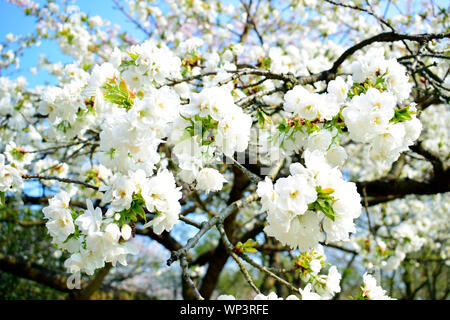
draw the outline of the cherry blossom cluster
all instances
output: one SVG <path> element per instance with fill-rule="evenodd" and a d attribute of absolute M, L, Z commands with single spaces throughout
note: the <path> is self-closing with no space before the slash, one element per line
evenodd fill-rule
<path fill-rule="evenodd" d="M 92 275 L 96 269 L 100 268 L 109 262 L 115 265 L 117 261 L 123 265 L 127 265 L 126 258 L 129 254 L 137 254 L 137 250 L 134 244 L 128 241 L 133 235 L 133 227 L 139 219 L 147 220 L 143 206 L 149 211 L 155 213 L 155 217 L 143 226 L 146 227 L 152 226 L 155 233 L 160 234 L 164 231 L 170 231 L 177 222 L 180 209 L 180 205 L 178 201 L 181 197 L 181 193 L 175 186 L 175 180 L 169 171 L 163 170 L 148 179 L 143 170 L 138 170 L 131 175 L 127 176 L 119 174 L 115 175 L 108 186 L 101 186 L 100 190 L 105 192 L 102 201 L 110 204 L 107 212 L 103 214 L 99 207 L 94 208 L 90 199 L 86 200 L 87 208 L 82 214 L 70 208 L 70 196 L 66 191 L 61 191 L 54 197 L 49 200 L 49 205 L 43 209 L 44 216 L 48 221 L 46 225 L 55 245 L 71 254 L 70 258 L 66 260 L 65 265 L 70 273 L 83 272 Z"/>
<path fill-rule="evenodd" d="M 100 190 L 105 192 L 102 200 L 105 204 L 109 202 L 109 208 L 105 215 L 107 217 L 114 217 L 115 220 L 121 221 L 131 219 L 137 216 L 145 220 L 146 216 L 142 206 L 144 206 L 148 211 L 157 215 L 143 227 L 152 226 L 155 233 L 160 234 L 164 231 L 170 231 L 178 221 L 178 217 L 181 207 L 178 200 L 181 198 L 181 193 L 176 186 L 172 173 L 167 170 L 162 170 L 152 177 L 148 178 L 143 170 L 137 170 L 136 172 L 132 172 L 128 175 L 116 174 L 111 180 L 110 184 L 106 186 L 102 186 Z"/>
<path fill-rule="evenodd" d="M 96 269 L 103 267 L 107 263 L 111 263 L 114 267 L 117 262 L 126 265 L 126 256 L 129 254 L 137 254 L 137 249 L 132 242 L 125 242 L 132 237 L 132 229 L 128 224 L 124 224 L 120 227 L 112 218 L 104 218 L 100 208 L 94 208 L 90 199 L 86 201 L 87 209 L 82 213 L 76 211 L 70 207 L 70 196 L 66 191 L 61 191 L 49 200 L 49 206 L 43 208 L 44 218 L 47 219 L 46 226 L 52 238 L 52 242 L 60 248 L 69 252 L 70 256 L 64 264 L 68 272 L 73 273 L 84 272 L 89 275 L 92 275 Z"/>
<path fill-rule="evenodd" d="M 349 91 L 348 97 L 352 99 L 346 102 L 346 107 L 342 110 L 342 114 L 352 140 L 364 143 L 369 143 L 371 147 L 370 152 L 373 159 L 390 164 L 398 158 L 401 152 L 407 150 L 419 136 L 422 129 L 422 124 L 416 117 L 416 109 L 413 105 L 409 106 L 402 106 L 403 101 L 409 97 L 412 85 L 408 80 L 405 67 L 401 65 L 394 59 L 385 60 L 383 48 L 373 48 L 365 55 L 360 57 L 351 65 L 353 84 Z"/>
<path fill-rule="evenodd" d="M 196 182 L 196 188 L 208 192 L 221 190 L 225 179 L 216 169 L 205 167 L 220 161 L 222 155 L 233 157 L 235 152 L 242 152 L 247 149 L 250 136 L 250 130 L 252 123 L 251 117 L 243 112 L 234 102 L 231 92 L 224 87 L 209 87 L 204 89 L 199 93 L 193 95 L 189 104 L 182 108 L 179 119 L 175 124 L 169 142 L 174 145 L 173 152 L 178 162 L 180 169 L 179 175 L 182 180 L 188 183 Z"/>
<path fill-rule="evenodd" d="M 384 48 L 372 48 L 365 54 L 358 57 L 350 66 L 351 75 L 346 79 L 341 76 L 329 82 L 325 93 L 314 92 L 304 86 L 298 85 L 284 95 L 283 109 L 289 113 L 288 121 L 280 123 L 272 136 L 272 148 L 278 149 L 280 145 L 287 155 L 303 150 L 322 150 L 332 166 L 341 166 L 347 158 L 346 150 L 338 143 L 347 131 L 349 136 L 354 141 L 369 144 L 371 158 L 383 164 L 390 164 L 398 158 L 401 152 L 407 150 L 419 136 L 422 129 L 422 123 L 416 118 L 417 111 L 413 104 L 403 106 L 402 104 L 409 96 L 412 85 L 408 80 L 405 67 L 400 64 L 394 59 L 384 59 Z"/>
<path fill-rule="evenodd" d="M 293 248 L 298 248 L 303 251 L 317 247 L 320 241 L 345 241 L 349 239 L 349 233 L 355 232 L 354 219 L 358 218 L 361 212 L 360 196 L 356 190 L 355 184 L 344 180 L 341 173 L 336 167 L 331 167 L 327 162 L 322 152 L 316 150 L 312 152 L 307 151 L 304 153 L 305 167 L 299 163 L 291 163 L 290 170 L 291 175 L 285 178 L 279 178 L 274 185 L 269 178 L 259 183 L 257 191 L 261 199 L 263 210 L 268 211 L 267 218 L 268 225 L 264 228 L 267 234 L 276 238 L 281 242 Z"/>

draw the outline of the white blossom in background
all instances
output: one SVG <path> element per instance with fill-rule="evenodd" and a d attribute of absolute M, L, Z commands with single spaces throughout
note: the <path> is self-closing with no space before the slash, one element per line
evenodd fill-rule
<path fill-rule="evenodd" d="M 4 193 L 9 192 L 14 192 L 19 190 L 23 187 L 23 182 L 21 177 L 18 171 L 14 167 L 5 164 L 5 156 L 2 154 L 0 154 L 0 192 Z"/>
<path fill-rule="evenodd" d="M 377 281 L 376 280 L 372 275 L 365 273 L 363 277 L 364 285 L 362 288 L 363 293 L 362 293 L 364 297 L 366 297 L 371 300 L 393 300 L 393 299 L 386 295 L 386 292 L 381 286 L 377 285 Z"/>

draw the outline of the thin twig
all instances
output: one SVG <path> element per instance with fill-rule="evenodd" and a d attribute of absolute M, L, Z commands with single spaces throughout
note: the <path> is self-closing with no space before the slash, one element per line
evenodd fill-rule
<path fill-rule="evenodd" d="M 183 278 L 193 290 L 195 296 L 197 300 L 204 300 L 194 283 L 192 279 L 189 274 L 188 264 L 186 258 L 187 257 L 181 257 L 180 260 L 180 265 L 182 269 L 182 274 Z"/>
<path fill-rule="evenodd" d="M 207 222 L 202 223 L 202 227 L 201 228 L 194 237 L 190 238 L 187 243 L 184 247 L 176 251 L 172 252 L 171 257 L 166 261 L 169 266 L 174 262 L 187 254 L 189 250 L 195 246 L 203 235 L 208 231 L 215 225 L 222 222 L 232 213 L 236 210 L 249 203 L 258 199 L 258 194 L 254 193 L 245 198 L 234 202 L 217 215 L 213 217 Z"/>
<path fill-rule="evenodd" d="M 240 253 L 239 257 L 254 267 L 261 271 L 266 273 L 273 278 L 287 287 L 291 290 L 295 292 L 299 292 L 298 288 L 295 287 L 287 281 L 274 273 L 267 268 L 258 264 L 250 258 L 244 253 Z M 224 243 L 224 245 L 228 247 L 231 251 L 234 248 L 227 236 L 226 233 L 224 233 L 220 235 L 222 235 L 222 239 Z"/>
<path fill-rule="evenodd" d="M 232 257 L 238 265 L 245 278 L 249 284 L 257 294 L 261 293 L 259 289 L 255 284 L 247 270 L 245 266 L 239 258 L 233 251 L 229 246 L 228 247 L 225 241 L 224 242 L 224 244 L 227 251 Z M 219 224 L 218 223 L 217 228 L 222 236 L 222 240 L 224 240 L 225 230 L 224 229 L 223 224 Z"/>
<path fill-rule="evenodd" d="M 52 176 L 30 175 L 26 174 L 21 176 L 24 179 L 29 179 L 48 180 L 54 180 L 62 182 L 69 183 L 79 184 L 92 189 L 96 190 L 100 189 L 98 187 L 81 181 L 68 178 L 64 178 L 53 176 Z"/>

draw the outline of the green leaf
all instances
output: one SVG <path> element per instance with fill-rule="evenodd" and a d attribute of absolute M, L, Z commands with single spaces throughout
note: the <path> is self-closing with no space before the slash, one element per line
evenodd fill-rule
<path fill-rule="evenodd" d="M 334 210 L 332 206 L 328 200 L 318 200 L 319 207 L 322 212 L 325 216 L 329 218 L 333 221 L 335 221 L 335 214 Z"/>
<path fill-rule="evenodd" d="M 0 208 L 2 208 L 5 204 L 5 194 L 4 192 L 0 192 Z"/>
<path fill-rule="evenodd" d="M 131 53 L 127 51 L 127 54 L 135 61 L 139 56 L 139 54 Z"/>
<path fill-rule="evenodd" d="M 289 129 L 289 127 L 287 123 L 283 121 L 283 122 L 280 123 L 278 127 L 278 131 L 283 132 L 287 132 Z"/>
<path fill-rule="evenodd" d="M 92 64 L 84 64 L 83 66 L 83 70 L 86 72 L 89 72 L 87 71 L 91 68 Z"/>
<path fill-rule="evenodd" d="M 266 123 L 272 123 L 272 121 L 270 117 L 262 110 L 259 107 L 257 111 L 258 122 L 259 126 L 264 128 Z"/>
<path fill-rule="evenodd" d="M 273 60 L 269 57 L 264 57 L 261 61 L 261 66 L 265 69 L 269 69 L 271 65 L 272 61 Z"/>
<path fill-rule="evenodd" d="M 18 147 L 11 149 L 10 153 L 13 157 L 15 160 L 22 161 L 24 160 L 25 154 L 24 150 L 21 148 Z"/>
<path fill-rule="evenodd" d="M 127 92 L 128 89 L 126 84 L 124 80 L 122 78 L 120 82 L 119 81 L 119 85 L 120 89 L 124 92 Z"/>
<path fill-rule="evenodd" d="M 256 251 L 258 250 L 253 247 L 258 244 L 257 242 L 251 239 L 248 239 L 245 243 L 239 242 L 237 244 L 234 251 L 238 253 L 247 252 L 245 253 L 249 253 L 258 252 Z"/>
<path fill-rule="evenodd" d="M 405 121 L 412 120 L 412 118 L 411 114 L 414 114 L 414 112 L 410 111 L 409 106 L 399 109 L 395 109 L 394 112 L 395 112 L 394 116 L 391 120 L 391 122 L 396 123 Z"/>
<path fill-rule="evenodd" d="M 140 205 L 134 205 L 132 208 L 133 213 L 137 216 L 144 218 L 145 218 L 145 212 L 142 206 Z"/>
<path fill-rule="evenodd" d="M 115 155 L 116 150 L 115 148 L 111 148 L 110 150 L 105 153 L 109 155 L 111 160 L 113 160 Z"/>
<path fill-rule="evenodd" d="M 104 91 L 104 98 L 107 100 L 124 108 L 128 111 L 132 107 L 134 103 L 134 95 L 128 88 L 124 80 L 122 78 L 118 84 L 118 79 L 112 78 L 107 80 L 107 82 L 101 87 Z"/>
<path fill-rule="evenodd" d="M 66 120 L 63 120 L 55 127 L 59 130 L 65 133 L 67 132 L 67 130 L 71 128 L 71 124 Z"/>
<path fill-rule="evenodd" d="M 334 189 L 329 188 L 323 189 L 319 186 L 316 189 L 318 196 L 316 201 L 308 205 L 308 209 L 311 210 L 321 211 L 324 215 L 333 221 L 335 221 L 336 215 L 332 206 L 333 204 L 336 200 L 332 195 L 333 192 L 334 194 Z"/>

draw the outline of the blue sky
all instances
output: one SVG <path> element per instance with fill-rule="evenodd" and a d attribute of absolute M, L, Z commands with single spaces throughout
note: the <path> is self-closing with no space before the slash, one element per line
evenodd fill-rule
<path fill-rule="evenodd" d="M 5 76 L 9 76 L 13 79 L 24 75 L 27 79 L 30 87 L 47 83 L 56 84 L 54 77 L 48 74 L 44 71 L 40 71 L 34 76 L 28 69 L 37 66 L 39 55 L 44 52 L 51 61 L 56 62 L 69 63 L 73 61 L 73 58 L 62 53 L 55 41 L 47 41 L 43 40 L 40 47 L 36 47 L 28 48 L 21 59 L 20 65 L 19 69 L 12 69 L 0 75 Z M 36 18 L 29 16 L 25 16 L 23 9 L 4 0 L 0 0 L 0 42 L 4 42 L 7 34 L 22 35 L 32 33 L 35 27 Z M 72 3 L 79 6 L 82 12 L 88 13 L 90 15 L 98 15 L 114 24 L 120 25 L 122 30 L 126 30 L 138 39 L 142 39 L 144 34 L 117 9 L 112 1 L 108 0 L 77 0 Z M 33 0 L 42 5 L 48 1 L 37 0 Z"/>

